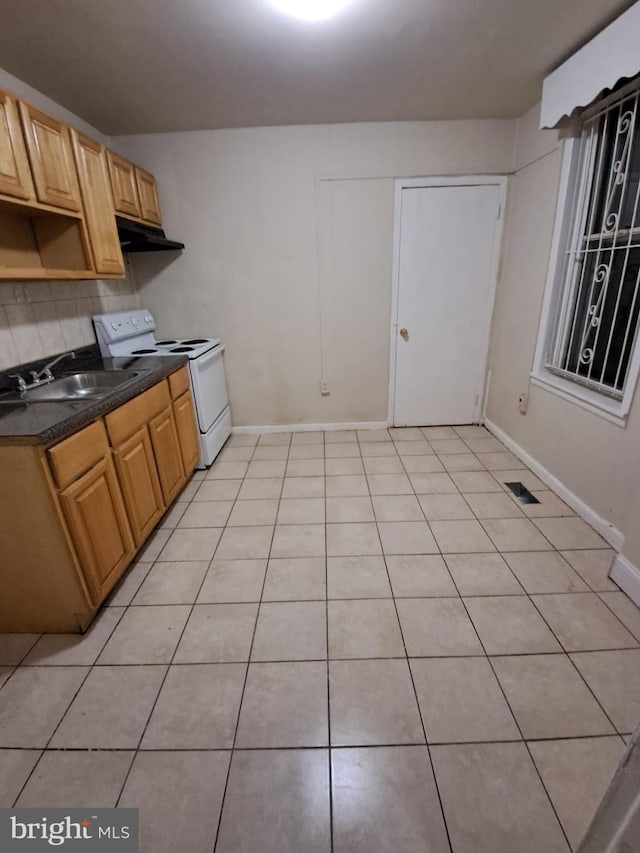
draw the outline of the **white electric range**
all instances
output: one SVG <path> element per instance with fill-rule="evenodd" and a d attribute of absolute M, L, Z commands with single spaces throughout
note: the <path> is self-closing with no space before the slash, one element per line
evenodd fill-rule
<path fill-rule="evenodd" d="M 231 424 L 223 362 L 224 347 L 218 338 L 165 338 L 157 340 L 155 336 L 156 324 L 152 315 L 147 309 L 134 309 L 129 311 L 93 315 L 93 321 L 102 357 L 153 356 L 182 355 L 187 356 L 191 388 L 195 405 L 200 435 L 201 456 L 197 467 L 203 468 L 212 464 L 231 432 Z"/>

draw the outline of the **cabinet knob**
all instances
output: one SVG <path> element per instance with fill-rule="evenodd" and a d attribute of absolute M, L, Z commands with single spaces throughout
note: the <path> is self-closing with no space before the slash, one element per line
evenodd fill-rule
<path fill-rule="evenodd" d="M 410 340 L 409 339 L 409 334 L 407 329 L 405 328 L 401 328 L 399 333 L 402 338 L 406 341 Z"/>

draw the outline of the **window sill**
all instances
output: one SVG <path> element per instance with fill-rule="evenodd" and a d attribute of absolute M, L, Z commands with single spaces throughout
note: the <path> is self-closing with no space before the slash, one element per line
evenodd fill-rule
<path fill-rule="evenodd" d="M 595 392 L 557 376 L 546 370 L 531 373 L 531 384 L 541 388 L 597 416 L 601 417 L 622 428 L 626 427 L 628 411 L 624 408 L 623 402 L 617 402 Z"/>

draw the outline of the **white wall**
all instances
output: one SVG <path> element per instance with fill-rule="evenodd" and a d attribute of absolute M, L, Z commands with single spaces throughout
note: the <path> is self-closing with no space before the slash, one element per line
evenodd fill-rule
<path fill-rule="evenodd" d="M 637 495 L 640 469 L 640 393 L 636 395 L 626 428 L 622 428 L 541 388 L 529 385 L 549 258 L 560 172 L 561 146 L 556 132 L 537 130 L 538 106 L 519 120 L 516 134 L 515 173 L 510 180 L 502 269 L 496 297 L 490 357 L 492 377 L 487 415 L 494 423 L 599 515 L 624 533 L 638 526 L 633 504 Z M 527 390 L 531 396 L 527 415 L 519 414 L 517 397 Z"/>
<path fill-rule="evenodd" d="M 163 333 L 219 335 L 227 345 L 226 366 L 234 425 L 345 422 L 386 420 L 387 407 L 394 177 L 474 173 L 507 173 L 512 165 L 514 121 L 471 121 L 373 124 L 268 128 L 167 134 L 116 138 L 114 146 L 155 173 L 158 179 L 165 229 L 170 236 L 186 241 L 187 249 L 176 261 L 166 256 L 136 257 L 135 272 L 141 304 L 153 310 Z M 331 395 L 321 398 L 319 383 L 324 371 Z"/>
<path fill-rule="evenodd" d="M 130 281 L 93 281 L 0 282 L 0 370 L 95 342 L 91 321 L 92 314 L 104 311 L 125 310 L 138 304 Z M 9 90 L 50 114 L 72 125 L 93 138 L 109 145 L 109 139 L 83 120 L 0 68 L 0 87 Z"/>

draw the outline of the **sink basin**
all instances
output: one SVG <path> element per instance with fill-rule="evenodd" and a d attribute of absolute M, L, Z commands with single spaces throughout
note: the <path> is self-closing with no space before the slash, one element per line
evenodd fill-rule
<path fill-rule="evenodd" d="M 51 382 L 26 391 L 23 395 L 16 393 L 11 395 L 12 400 L 20 399 L 25 402 L 30 402 L 72 400 L 92 400 L 99 399 L 107 395 L 116 388 L 139 375 L 139 371 L 124 370 L 120 371 L 95 371 L 79 372 L 59 377 Z"/>

